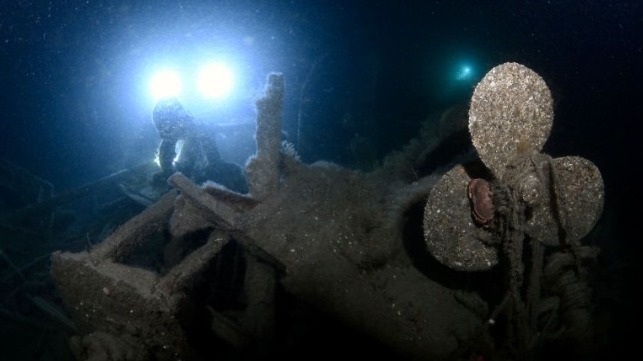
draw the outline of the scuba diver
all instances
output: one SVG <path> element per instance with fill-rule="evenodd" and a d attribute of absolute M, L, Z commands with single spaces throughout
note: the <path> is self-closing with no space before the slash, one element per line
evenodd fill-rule
<path fill-rule="evenodd" d="M 211 125 L 196 122 L 194 118 L 176 98 L 161 99 L 154 108 L 152 118 L 154 124 L 162 141 L 158 148 L 158 156 L 161 172 L 154 175 L 154 182 L 158 183 L 166 180 L 171 174 L 178 171 L 195 182 L 200 183 L 209 180 L 216 182 L 232 190 L 242 193 L 247 192 L 247 185 L 243 168 L 233 163 L 224 162 L 220 154 L 216 142 L 216 127 Z M 177 155 L 177 144 L 179 150 Z"/>

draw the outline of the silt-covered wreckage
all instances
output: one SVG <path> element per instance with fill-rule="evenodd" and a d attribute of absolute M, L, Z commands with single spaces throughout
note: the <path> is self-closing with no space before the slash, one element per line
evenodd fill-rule
<path fill-rule="evenodd" d="M 284 318 L 279 303 L 283 293 L 354 329 L 401 357 L 417 360 L 518 358 L 524 360 L 556 347 L 591 353 L 591 289 L 586 275 L 599 250 L 581 243 L 599 219 L 603 203 L 603 184 L 599 170 L 588 160 L 578 157 L 553 158 L 540 152 L 552 128 L 553 110 L 549 89 L 537 74 L 520 64 L 508 63 L 493 68 L 476 87 L 469 107 L 450 109 L 399 151 L 388 155 L 377 169 L 363 173 L 326 162 L 304 164 L 281 140 L 281 117 L 284 92 L 283 75 L 269 74 L 264 96 L 257 102 L 256 155 L 245 165 L 249 194 L 240 194 L 213 183 L 198 186 L 178 172 L 168 179 L 172 189 L 93 248 L 79 253 L 55 252 L 52 257 L 52 275 L 79 332 L 71 341 L 77 359 L 99 360 L 194 360 L 222 358 L 222 346 L 236 351 L 229 358 L 260 359 L 275 355 Z M 235 265 L 227 268 L 239 288 L 234 309 L 221 304 L 215 285 L 222 272 L 222 252 L 228 252 Z M 440 148 L 456 138 L 473 142 L 478 157 L 458 156 L 434 167 Z M 163 264 L 150 266 L 149 253 L 162 253 Z"/>

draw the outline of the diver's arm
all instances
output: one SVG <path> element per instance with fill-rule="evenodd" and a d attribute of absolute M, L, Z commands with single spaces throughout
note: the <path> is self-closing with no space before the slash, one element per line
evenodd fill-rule
<path fill-rule="evenodd" d="M 170 174 L 174 172 L 173 162 L 176 156 L 176 141 L 171 140 L 163 139 L 160 144 L 158 149 L 158 153 L 159 163 L 163 173 Z"/>

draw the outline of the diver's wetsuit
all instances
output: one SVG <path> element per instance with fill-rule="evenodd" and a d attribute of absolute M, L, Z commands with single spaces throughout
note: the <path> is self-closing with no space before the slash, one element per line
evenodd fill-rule
<path fill-rule="evenodd" d="M 164 180 L 175 171 L 179 171 L 192 180 L 199 183 L 208 180 L 213 180 L 235 191 L 246 192 L 247 186 L 243 170 L 235 164 L 225 162 L 220 155 L 215 138 L 216 130 L 212 127 L 198 123 L 176 98 L 160 100 L 153 110 L 153 122 L 161 138 L 161 142 L 158 149 L 159 162 L 162 172 L 154 176 L 156 181 Z M 178 159 L 176 150 L 178 142 L 182 142 Z"/>

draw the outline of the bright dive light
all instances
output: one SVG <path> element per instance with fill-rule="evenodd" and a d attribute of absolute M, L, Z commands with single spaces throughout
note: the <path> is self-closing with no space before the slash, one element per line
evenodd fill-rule
<path fill-rule="evenodd" d="M 202 69 L 198 75 L 197 85 L 201 94 L 209 98 L 216 98 L 214 99 L 222 98 L 228 95 L 232 89 L 234 81 L 233 73 L 228 67 L 220 63 L 214 63 L 206 66 Z"/>
<path fill-rule="evenodd" d="M 456 77 L 456 80 L 461 81 L 467 80 L 471 78 L 472 74 L 472 70 L 470 66 L 468 65 L 463 65 L 459 70 L 459 71 Z"/>
<path fill-rule="evenodd" d="M 181 91 L 181 80 L 179 74 L 174 71 L 168 70 L 164 70 L 154 75 L 151 81 L 150 90 L 154 99 L 160 99 L 164 98 L 175 97 L 179 95 Z"/>

